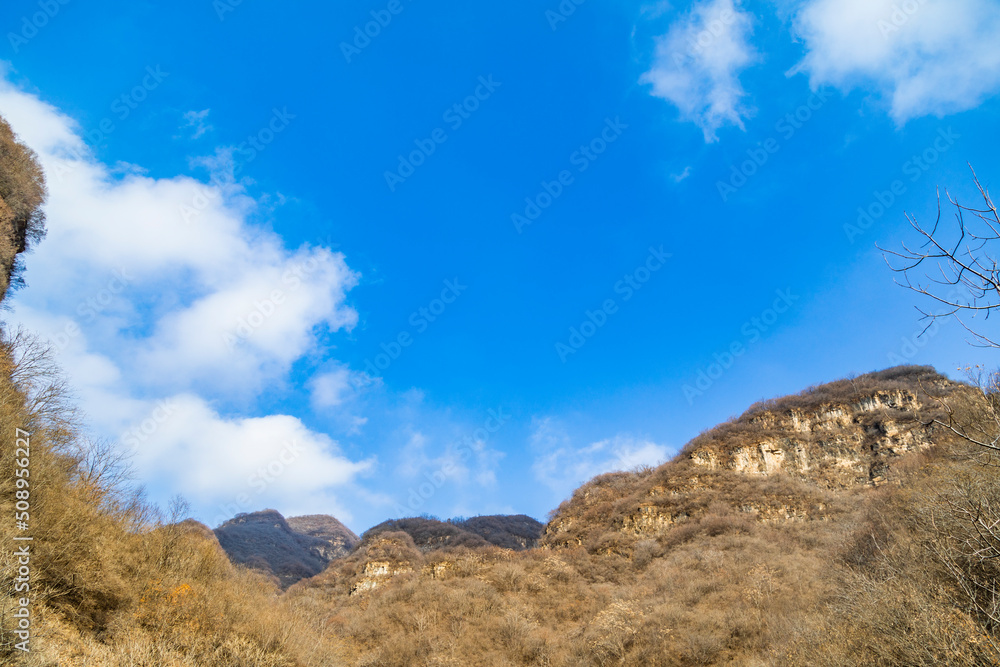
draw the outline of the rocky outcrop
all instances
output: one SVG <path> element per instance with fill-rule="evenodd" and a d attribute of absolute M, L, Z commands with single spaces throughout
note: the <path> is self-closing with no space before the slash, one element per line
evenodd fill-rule
<path fill-rule="evenodd" d="M 333 516 L 325 515 L 307 515 L 287 518 L 287 523 L 292 530 L 300 534 L 319 539 L 327 543 L 328 547 L 318 547 L 318 554 L 328 561 L 346 556 L 354 550 L 361 541 L 359 537 Z"/>
<path fill-rule="evenodd" d="M 821 404 L 812 409 L 765 410 L 747 419 L 748 429 L 734 429 L 711 441 L 691 449 L 687 457 L 696 465 L 712 469 L 727 469 L 749 475 L 791 474 L 834 487 L 882 483 L 892 459 L 911 452 L 932 447 L 931 430 L 920 418 L 921 412 L 930 407 L 920 400 L 915 391 L 898 389 L 891 391 L 876 391 L 850 402 Z"/>
<path fill-rule="evenodd" d="M 364 564 L 361 574 L 351 587 L 351 595 L 361 593 L 375 589 L 379 584 L 387 578 L 407 573 L 413 572 L 413 567 L 409 562 L 399 563 L 382 560 L 380 561 L 369 561 Z"/>
<path fill-rule="evenodd" d="M 893 481 L 893 467 L 902 457 L 929 449 L 945 433 L 933 421 L 943 415 L 941 400 L 961 397 L 970 388 L 949 380 L 927 367 L 901 367 L 812 388 L 802 393 L 756 404 L 746 414 L 698 436 L 673 460 L 652 471 L 605 473 L 583 486 L 556 511 L 546 529 L 542 544 L 551 547 L 585 547 L 595 553 L 620 551 L 638 539 L 684 535 L 702 525 L 710 532 L 721 526 L 748 521 L 773 524 L 831 519 L 855 502 L 858 492 Z"/>

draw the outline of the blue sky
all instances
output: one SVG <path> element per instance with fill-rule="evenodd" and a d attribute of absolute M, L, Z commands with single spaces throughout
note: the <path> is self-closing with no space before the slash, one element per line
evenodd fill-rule
<path fill-rule="evenodd" d="M 287 514 L 332 512 L 358 531 L 400 514 L 547 513 L 594 473 L 665 461 L 692 437 L 759 400 L 903 361 L 931 365 L 956 377 L 962 365 L 995 365 L 992 352 L 969 347 L 959 326 L 946 323 L 920 339 L 916 296 L 895 286 L 875 243 L 891 247 L 913 238 L 903 213 L 933 217 L 937 186 L 971 202 L 970 162 L 988 185 L 997 172 L 1000 7 L 986 0 L 778 0 L 755 3 L 522 2 L 441 6 L 419 1 L 284 4 L 261 1 L 94 2 L 13 0 L 4 4 L 0 112 L 40 155 L 50 176 L 49 236 L 27 260 L 29 287 L 17 294 L 7 318 L 50 341 L 73 385 L 94 436 L 114 439 L 133 454 L 139 479 L 157 502 L 181 492 L 212 526 L 238 512 L 273 507 Z"/>

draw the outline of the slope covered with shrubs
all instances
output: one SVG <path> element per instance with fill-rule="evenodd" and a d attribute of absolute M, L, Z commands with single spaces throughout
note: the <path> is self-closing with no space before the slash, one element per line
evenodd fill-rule
<path fill-rule="evenodd" d="M 554 512 L 538 547 L 541 525 L 527 517 L 480 517 L 443 522 L 422 517 L 385 522 L 365 533 L 362 543 L 334 519 L 307 516 L 288 523 L 274 511 L 239 518 L 214 532 L 185 516 L 179 499 L 166 513 L 151 505 L 130 484 L 127 463 L 109 443 L 88 441 L 46 350 L 29 334 L 0 329 L 0 589 L 0 663 L 34 667 L 137 666 L 262 667 L 463 665 L 637 666 L 758 665 L 798 666 L 983 665 L 1000 663 L 1000 491 L 994 451 L 973 445 L 962 434 L 1000 443 L 1000 392 L 995 378 L 981 390 L 949 381 L 927 367 L 903 367 L 811 388 L 797 395 L 764 402 L 693 440 L 677 459 L 658 468 L 604 474 L 587 483 Z M 0 295 L 18 274 L 16 256 L 43 232 L 44 180 L 31 154 L 0 121 Z M 27 598 L 32 637 L 29 654 L 18 650 L 16 630 Z M 278 584 L 319 572 L 283 591 Z M 263 566 L 277 578 L 234 563 Z M 30 568 L 15 551 L 30 551 Z"/>
<path fill-rule="evenodd" d="M 33 151 L 19 140 L 7 122 L 0 117 L 0 300 L 2 300 L 10 287 L 22 284 L 23 265 L 20 256 L 45 235 L 45 215 L 42 207 L 47 195 L 44 176 Z"/>
<path fill-rule="evenodd" d="M 165 516 L 129 487 L 126 472 L 112 448 L 89 442 L 82 436 L 58 374 L 36 339 L 23 333 L 0 333 L 0 460 L 0 565 L 0 663 L 49 667 L 163 665 L 242 665 L 253 666 L 326 665 L 339 652 L 335 640 L 296 620 L 296 609 L 265 576 L 233 566 L 207 528 L 195 522 L 176 523 L 183 515 Z M 30 654 L 15 650 L 15 611 L 25 592 L 15 590 L 19 563 L 14 554 L 15 536 L 30 535 L 30 605 L 32 637 Z M 27 530 L 18 530 L 15 523 L 15 439 L 19 429 L 30 434 L 30 517 Z"/>
<path fill-rule="evenodd" d="M 813 388 L 803 394 L 754 406 L 746 415 L 701 437 L 674 461 L 658 468 L 602 475 L 579 489 L 553 516 L 542 548 L 519 552 L 494 548 L 421 549 L 409 532 L 369 531 L 357 552 L 289 590 L 289 597 L 327 616 L 331 633 L 344 640 L 350 664 L 365 665 L 762 665 L 947 665 L 996 664 L 996 558 L 1000 545 L 976 520 L 1000 521 L 982 508 L 1000 507 L 1000 485 L 977 449 L 934 420 L 976 418 L 994 398 L 923 368 L 902 368 Z M 769 437 L 775 423 L 763 415 L 830 413 L 833 406 L 856 404 L 861 408 L 809 423 L 832 448 L 856 435 L 861 449 L 875 442 L 913 445 L 887 455 L 880 476 L 849 485 L 832 484 L 820 466 L 816 476 L 694 463 L 690 456 L 708 443 L 745 445 L 744 438 Z M 899 396 L 901 391 L 917 398 L 901 410 L 871 396 Z M 925 430 L 925 438 L 909 440 L 904 434 L 911 427 Z M 872 462 L 858 457 L 849 465 L 868 466 Z M 812 437 L 801 429 L 785 436 Z"/>

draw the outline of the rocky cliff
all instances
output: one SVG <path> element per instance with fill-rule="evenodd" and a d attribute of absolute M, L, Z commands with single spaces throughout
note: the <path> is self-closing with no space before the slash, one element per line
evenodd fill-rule
<path fill-rule="evenodd" d="M 933 425 L 934 418 L 943 416 L 941 399 L 970 390 L 964 385 L 952 382 L 929 367 L 901 367 L 807 389 L 800 394 L 758 403 L 740 417 L 709 430 L 691 441 L 674 460 L 654 470 L 605 474 L 578 489 L 570 500 L 560 505 L 546 529 L 544 544 L 551 546 L 584 546 L 599 551 L 628 549 L 636 539 L 658 535 L 707 516 L 730 515 L 738 519 L 765 522 L 827 520 L 839 513 L 860 490 L 891 482 L 893 465 L 930 448 L 941 429 Z"/>

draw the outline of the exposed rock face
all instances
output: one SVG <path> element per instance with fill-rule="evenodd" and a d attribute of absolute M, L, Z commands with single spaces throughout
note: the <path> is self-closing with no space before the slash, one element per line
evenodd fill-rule
<path fill-rule="evenodd" d="M 329 544 L 329 548 L 320 548 L 320 555 L 328 561 L 347 556 L 361 541 L 359 537 L 334 517 L 327 515 L 306 515 L 308 516 L 292 517 L 287 519 L 288 526 L 295 532 L 322 540 Z"/>
<path fill-rule="evenodd" d="M 727 469 L 750 475 L 771 475 L 782 473 L 806 477 L 829 486 L 846 486 L 881 482 L 892 458 L 931 446 L 930 430 L 917 417 L 924 408 L 915 391 L 898 389 L 891 391 L 877 391 L 848 403 L 824 403 L 811 410 L 795 408 L 778 411 L 766 410 L 749 418 L 748 424 L 755 433 L 749 438 L 745 429 L 723 434 L 719 438 L 694 448 L 687 454 L 692 463 L 712 469 Z"/>
<path fill-rule="evenodd" d="M 232 562 L 258 569 L 273 575 L 284 589 L 303 578 L 314 576 L 322 571 L 332 559 L 345 555 L 357 542 L 358 538 L 333 517 L 299 517 L 296 524 L 316 533 L 316 536 L 296 531 L 275 509 L 239 515 L 215 529 L 214 534 Z"/>
<path fill-rule="evenodd" d="M 413 566 L 407 562 L 400 563 L 383 560 L 379 561 L 369 561 L 365 563 L 361 574 L 351 588 L 351 594 L 357 594 L 372 590 L 388 577 L 413 572 Z"/>
<path fill-rule="evenodd" d="M 702 524 L 750 521 L 773 523 L 830 519 L 857 501 L 856 494 L 889 481 L 893 465 L 902 456 L 931 448 L 943 431 L 933 425 L 934 416 L 941 416 L 940 399 L 959 396 L 969 388 L 948 380 L 929 367 L 901 367 L 813 388 L 800 394 L 757 404 L 738 419 L 719 426 L 693 439 L 674 460 L 649 472 L 603 474 L 577 490 L 571 500 L 564 502 L 548 525 L 542 543 L 548 547 L 583 546 L 594 552 L 611 552 L 638 539 L 676 535 Z"/>
<path fill-rule="evenodd" d="M 373 533 L 368 531 L 361 544 L 349 557 L 332 563 L 324 572 L 297 585 L 301 589 L 322 589 L 348 595 L 363 595 L 381 587 L 401 576 L 423 577 L 442 580 L 481 571 L 490 564 L 511 559 L 517 552 L 490 545 L 462 549 L 421 551 L 408 533 L 401 531 L 386 531 Z"/>

